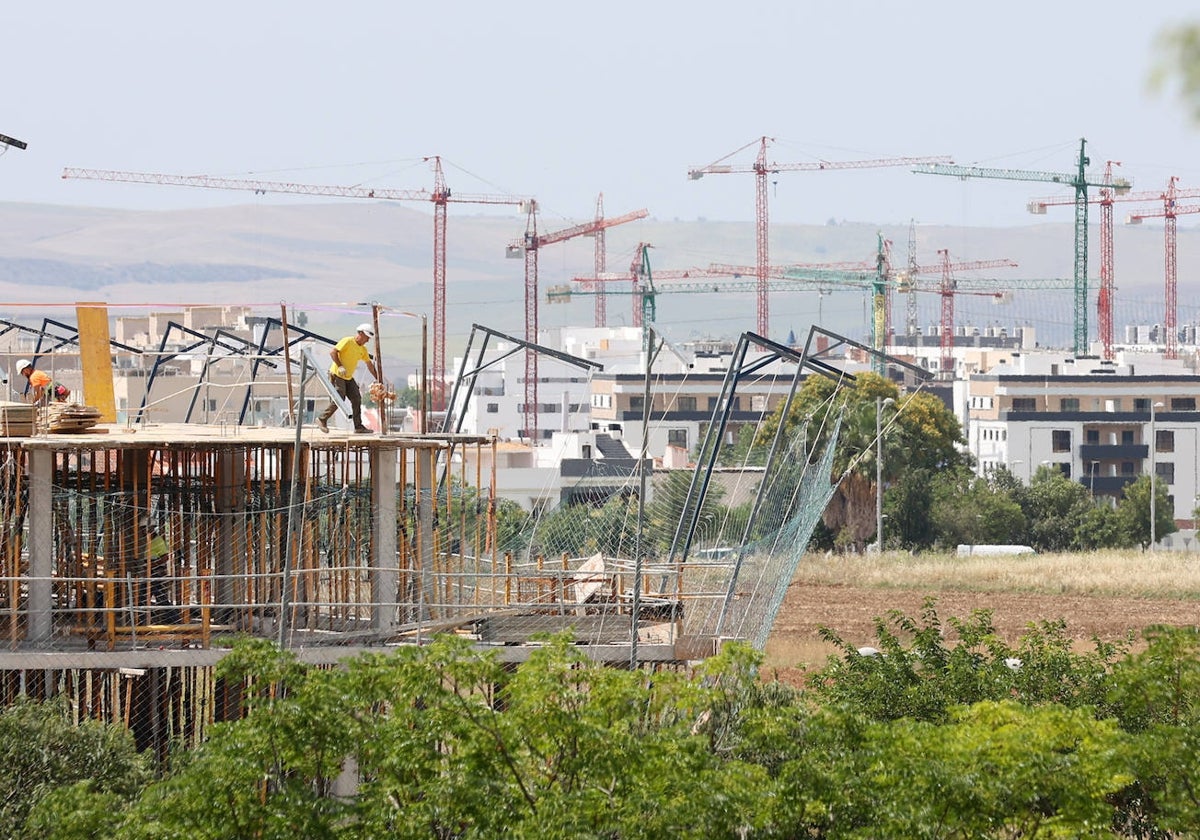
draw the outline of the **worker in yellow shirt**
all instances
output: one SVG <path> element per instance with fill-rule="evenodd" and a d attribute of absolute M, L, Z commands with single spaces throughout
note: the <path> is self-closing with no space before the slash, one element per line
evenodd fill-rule
<path fill-rule="evenodd" d="M 329 370 L 329 380 L 339 395 L 350 402 L 355 433 L 368 434 L 372 431 L 363 424 L 361 416 L 361 391 L 354 376 L 357 365 L 361 362 L 365 364 L 372 377 L 377 380 L 378 373 L 365 346 L 374 335 L 373 326 L 369 323 L 361 323 L 356 329 L 356 334 L 340 339 L 330 352 L 332 363 Z M 317 419 L 317 425 L 323 433 L 329 431 L 327 422 L 336 410 L 336 404 L 332 402 Z"/>
<path fill-rule="evenodd" d="M 173 585 L 172 576 L 172 552 L 166 540 L 159 531 L 153 520 L 147 517 L 141 521 L 146 531 L 149 574 L 149 595 L 154 607 L 154 624 L 177 624 L 180 620 L 180 614 L 172 596 Z"/>

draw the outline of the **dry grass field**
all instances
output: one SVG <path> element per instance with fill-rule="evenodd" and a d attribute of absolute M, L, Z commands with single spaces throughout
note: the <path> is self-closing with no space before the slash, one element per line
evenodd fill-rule
<path fill-rule="evenodd" d="M 1032 625 L 1044 620 L 1065 620 L 1068 634 L 1083 648 L 1090 647 L 1092 639 L 1115 640 L 1157 624 L 1190 626 L 1200 624 L 1200 554 L 1169 552 L 1098 552 L 1090 553 L 957 558 L 949 555 L 810 555 L 801 562 L 766 645 L 766 668 L 789 680 L 798 679 L 800 667 L 822 664 L 835 649 L 820 640 L 818 630 L 826 626 L 854 645 L 872 645 L 876 620 L 894 609 L 916 616 L 927 598 L 933 597 L 943 626 L 950 617 L 967 617 L 974 610 L 990 610 L 996 630 L 1006 641 L 1015 642 Z"/>

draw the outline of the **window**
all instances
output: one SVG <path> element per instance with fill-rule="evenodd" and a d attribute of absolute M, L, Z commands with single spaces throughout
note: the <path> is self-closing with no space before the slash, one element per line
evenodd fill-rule
<path fill-rule="evenodd" d="M 589 444 L 583 444 L 581 448 L 581 452 L 582 458 L 590 460 L 592 457 L 592 446 Z"/>
<path fill-rule="evenodd" d="M 645 409 L 645 400 L 643 396 L 630 396 L 630 410 L 640 411 Z"/>
<path fill-rule="evenodd" d="M 1085 431 L 1085 440 L 1086 444 L 1093 445 L 1099 444 L 1100 440 L 1099 429 L 1089 429 Z"/>
<path fill-rule="evenodd" d="M 697 398 L 693 396 L 679 396 L 677 404 L 677 410 L 681 412 L 693 412 L 697 411 Z"/>
<path fill-rule="evenodd" d="M 1070 478 L 1072 473 L 1072 465 L 1068 462 L 1062 462 L 1053 465 L 1057 467 L 1064 477 Z"/>
<path fill-rule="evenodd" d="M 499 407 L 498 403 L 488 403 L 486 407 L 486 412 L 490 414 L 494 414 L 499 412 Z"/>
<path fill-rule="evenodd" d="M 1121 475 L 1126 476 L 1134 475 L 1134 463 L 1127 461 L 1121 463 Z"/>
<path fill-rule="evenodd" d="M 1171 398 L 1170 405 L 1172 411 L 1196 411 L 1196 401 L 1194 397 L 1187 397 L 1185 398 Z"/>
<path fill-rule="evenodd" d="M 686 450 L 688 446 L 686 429 L 668 429 L 668 445 L 679 447 Z"/>
<path fill-rule="evenodd" d="M 1151 404 L 1149 398 L 1134 398 L 1133 402 L 1134 404 L 1134 411 L 1139 412 L 1149 412 Z"/>
<path fill-rule="evenodd" d="M 1030 412 L 1036 410 L 1036 398 L 1025 397 L 1013 398 L 1012 403 L 1012 411 L 1026 411 Z"/>
<path fill-rule="evenodd" d="M 1078 412 L 1080 408 L 1079 398 L 1062 398 L 1060 401 L 1060 411 L 1065 412 Z"/>
<path fill-rule="evenodd" d="M 1174 432 L 1171 430 L 1156 430 L 1155 437 L 1155 452 L 1174 452 Z"/>
<path fill-rule="evenodd" d="M 1071 432 L 1068 430 L 1052 430 L 1052 452 L 1069 452 L 1071 447 Z"/>
<path fill-rule="evenodd" d="M 1123 430 L 1121 433 L 1121 443 L 1124 445 L 1132 445 L 1135 443 L 1133 430 Z"/>
<path fill-rule="evenodd" d="M 763 412 L 767 410 L 767 397 L 764 395 L 751 395 L 751 410 L 755 412 Z"/>
<path fill-rule="evenodd" d="M 1172 485 L 1174 482 L 1174 463 L 1169 462 L 1165 463 L 1161 462 L 1156 462 L 1155 467 L 1155 475 L 1167 485 Z"/>

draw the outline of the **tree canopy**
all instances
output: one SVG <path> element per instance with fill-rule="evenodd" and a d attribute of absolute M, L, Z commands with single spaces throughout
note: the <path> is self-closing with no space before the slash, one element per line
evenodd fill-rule
<path fill-rule="evenodd" d="M 55 726 L 0 727 L 0 746 L 12 760 L 10 799 L 21 798 L 6 835 L 75 840 L 86 838 L 401 838 L 600 837 L 616 838 L 1123 837 L 1192 836 L 1199 804 L 1187 769 L 1200 762 L 1200 636 L 1193 630 L 1154 629 L 1141 644 L 1097 644 L 1092 652 L 1076 651 L 1063 622 L 1043 622 L 1011 647 L 997 638 L 986 610 L 943 622 L 930 600 L 916 617 L 894 612 L 876 619 L 877 653 L 867 655 L 827 629 L 836 653 L 799 689 L 763 678 L 760 654 L 734 643 L 692 672 L 623 670 L 593 662 L 565 636 L 550 639 L 514 668 L 456 638 L 354 658 L 333 669 L 305 666 L 264 641 L 245 641 L 218 667 L 222 677 L 247 687 L 244 718 L 215 726 L 209 741 L 179 757 L 153 782 L 117 727 L 96 723 L 79 736 Z M 62 708 L 23 706 L 14 715 L 25 720 L 60 721 Z M 15 782 L 30 773 L 32 760 L 49 769 L 37 789 Z"/>

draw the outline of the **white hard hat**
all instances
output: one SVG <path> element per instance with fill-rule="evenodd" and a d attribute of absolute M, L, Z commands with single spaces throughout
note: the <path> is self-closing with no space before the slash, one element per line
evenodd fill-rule
<path fill-rule="evenodd" d="M 373 324 L 365 322 L 358 325 L 356 329 L 357 331 L 373 337 L 374 333 Z"/>
<path fill-rule="evenodd" d="M 27 359 L 19 359 L 16 364 L 16 369 L 19 373 L 24 370 L 28 367 L 32 366 L 32 362 Z"/>

